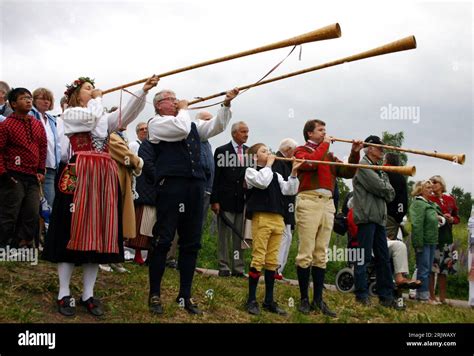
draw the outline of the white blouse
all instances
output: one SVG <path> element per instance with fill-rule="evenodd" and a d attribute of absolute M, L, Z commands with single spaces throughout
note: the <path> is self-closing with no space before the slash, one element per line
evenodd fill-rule
<path fill-rule="evenodd" d="M 101 97 L 89 100 L 86 108 L 82 107 L 74 107 L 66 109 L 62 116 L 64 123 L 64 132 L 68 137 L 76 133 L 91 132 L 92 136 L 96 138 L 103 139 L 107 138 L 109 134 L 117 130 L 120 123 L 119 121 L 121 113 L 121 126 L 125 127 L 135 119 L 143 109 L 145 105 L 145 101 L 146 93 L 141 89 L 136 92 L 122 110 L 118 109 L 111 113 L 106 113 L 103 106 Z"/>

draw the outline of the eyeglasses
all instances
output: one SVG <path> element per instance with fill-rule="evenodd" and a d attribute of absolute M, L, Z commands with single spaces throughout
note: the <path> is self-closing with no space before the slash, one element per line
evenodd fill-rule
<path fill-rule="evenodd" d="M 35 99 L 38 100 L 44 100 L 51 101 L 49 98 L 39 97 Z"/>
<path fill-rule="evenodd" d="M 31 101 L 34 99 L 30 96 L 25 96 L 20 98 L 16 99 L 18 100 L 27 101 Z"/>
<path fill-rule="evenodd" d="M 147 131 L 147 129 L 145 126 L 144 128 L 141 128 L 137 131 Z"/>
<path fill-rule="evenodd" d="M 158 101 L 158 103 L 164 101 L 168 100 L 171 101 L 175 102 L 178 100 L 174 97 L 166 97 L 168 98 L 164 98 Z"/>

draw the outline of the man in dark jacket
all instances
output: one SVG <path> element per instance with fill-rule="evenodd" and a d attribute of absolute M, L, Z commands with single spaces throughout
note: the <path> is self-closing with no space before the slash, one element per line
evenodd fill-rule
<path fill-rule="evenodd" d="M 387 220 L 386 229 L 387 237 L 391 240 L 396 240 L 397 236 L 402 221 L 407 212 L 408 205 L 407 184 L 406 179 L 402 174 L 391 172 L 387 172 L 390 184 L 395 189 L 395 197 L 392 202 L 387 203 Z M 399 156 L 394 153 L 387 153 L 384 158 L 384 165 L 389 166 L 400 166 Z"/>
<path fill-rule="evenodd" d="M 244 266 L 243 251 L 241 247 L 241 240 L 223 220 L 218 214 L 224 214 L 242 236 L 243 224 L 243 213 L 245 200 L 244 187 L 244 178 L 246 167 L 244 154 L 248 147 L 244 144 L 247 142 L 249 129 L 247 125 L 241 121 L 233 124 L 231 129 L 232 139 L 228 144 L 218 147 L 214 152 L 215 174 L 211 199 L 211 209 L 218 215 L 218 260 L 219 276 L 226 277 L 233 275 L 239 277 L 244 276 Z M 232 244 L 232 252 L 229 257 L 229 245 Z"/>

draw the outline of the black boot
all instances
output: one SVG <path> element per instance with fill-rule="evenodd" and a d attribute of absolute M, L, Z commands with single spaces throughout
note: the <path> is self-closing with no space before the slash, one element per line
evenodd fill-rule
<path fill-rule="evenodd" d="M 248 299 L 246 305 L 246 310 L 251 314 L 255 315 L 259 315 L 260 312 L 258 303 L 256 300 L 256 292 L 258 284 L 258 283 L 261 273 L 256 270 L 256 269 L 252 267 L 249 272 L 249 294 Z"/>
<path fill-rule="evenodd" d="M 303 268 L 299 266 L 297 266 L 297 273 L 300 291 L 301 298 L 301 302 L 299 307 L 298 308 L 299 311 L 305 314 L 309 314 L 310 310 L 309 298 L 308 293 L 309 282 L 310 272 L 310 267 L 306 268 Z"/>
<path fill-rule="evenodd" d="M 325 274 L 325 269 L 318 267 L 312 266 L 313 289 L 314 293 L 313 297 L 313 301 L 311 305 L 312 309 L 321 311 L 325 315 L 332 317 L 337 317 L 336 313 L 329 309 L 325 302 L 323 300 L 323 293 Z"/>

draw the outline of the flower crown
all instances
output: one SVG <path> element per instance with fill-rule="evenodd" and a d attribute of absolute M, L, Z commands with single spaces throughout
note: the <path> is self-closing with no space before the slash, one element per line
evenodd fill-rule
<path fill-rule="evenodd" d="M 89 77 L 80 77 L 73 82 L 73 83 L 68 85 L 66 84 L 67 89 L 66 90 L 64 93 L 64 94 L 68 99 L 73 94 L 76 89 L 80 88 L 83 84 L 87 82 L 92 84 L 94 87 L 94 79 L 90 79 Z"/>

